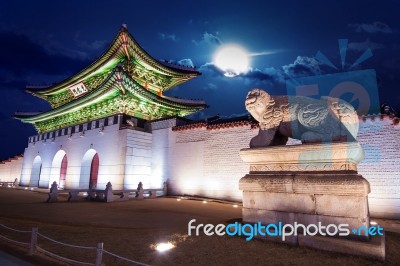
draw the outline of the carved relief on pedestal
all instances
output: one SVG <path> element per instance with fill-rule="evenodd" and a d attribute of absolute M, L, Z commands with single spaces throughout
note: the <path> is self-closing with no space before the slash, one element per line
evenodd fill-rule
<path fill-rule="evenodd" d="M 258 172 L 279 171 L 357 171 L 357 165 L 350 163 L 328 163 L 322 164 L 314 163 L 307 163 L 309 164 L 304 163 L 304 164 L 279 164 L 257 165 L 250 165 L 250 172 Z"/>

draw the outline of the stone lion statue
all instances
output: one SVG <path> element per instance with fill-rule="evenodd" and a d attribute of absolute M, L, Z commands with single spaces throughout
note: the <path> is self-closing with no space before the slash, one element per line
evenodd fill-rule
<path fill-rule="evenodd" d="M 261 147 L 279 145 L 285 145 L 289 137 L 300 140 L 304 143 L 311 143 L 341 141 L 355 141 L 358 130 L 358 116 L 352 105 L 338 98 L 326 97 L 321 97 L 321 99 L 316 99 L 300 96 L 272 96 L 260 89 L 252 89 L 247 95 L 245 102 L 246 108 L 250 113 L 259 123 L 259 134 L 251 140 L 250 147 Z"/>

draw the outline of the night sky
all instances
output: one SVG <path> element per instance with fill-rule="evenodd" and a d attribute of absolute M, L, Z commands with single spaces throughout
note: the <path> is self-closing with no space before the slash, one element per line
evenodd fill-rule
<path fill-rule="evenodd" d="M 196 119 L 214 115 L 229 116 L 240 115 L 246 112 L 243 102 L 249 89 L 259 87 L 273 94 L 287 94 L 285 80 L 298 77 L 321 75 L 346 71 L 369 47 L 374 55 L 357 66 L 352 70 L 375 69 L 377 76 L 380 102 L 389 104 L 398 109 L 400 105 L 399 83 L 400 79 L 400 0 L 378 1 L 258 1 L 161 1 L 21 1 L 0 2 L 0 87 L 2 94 L 0 98 L 0 160 L 22 153 L 27 145 L 27 137 L 36 133 L 33 127 L 12 118 L 16 111 L 44 111 L 50 108 L 46 102 L 24 92 L 26 84 L 49 84 L 61 81 L 85 67 L 103 53 L 115 36 L 123 23 L 127 24 L 129 31 L 143 48 L 156 59 L 169 60 L 180 64 L 196 66 L 203 75 L 169 91 L 166 95 L 187 98 L 203 98 L 210 108 L 191 117 Z M 235 43 L 246 49 L 251 56 L 251 67 L 247 73 L 233 78 L 226 77 L 213 65 L 213 55 L 220 45 Z M 346 63 L 342 69 L 338 39 L 348 39 Z M 338 68 L 330 67 L 314 58 L 319 50 Z"/>

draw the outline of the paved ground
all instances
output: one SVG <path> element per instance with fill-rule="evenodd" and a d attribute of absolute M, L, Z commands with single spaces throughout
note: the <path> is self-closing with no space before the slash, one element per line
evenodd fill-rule
<path fill-rule="evenodd" d="M 17 218 L 26 220 L 39 221 L 52 224 L 73 225 L 77 224 L 87 226 L 110 227 L 144 229 L 177 230 L 179 231 L 186 230 L 188 221 L 194 218 L 199 222 L 206 223 L 212 223 L 225 222 L 232 219 L 241 217 L 241 208 L 233 208 L 233 204 L 224 204 L 212 202 L 205 204 L 201 201 L 185 200 L 178 201 L 174 198 L 162 198 L 142 200 L 131 200 L 127 202 L 114 202 L 110 203 L 79 201 L 81 202 L 67 202 L 66 197 L 61 198 L 60 202 L 54 203 L 44 203 L 48 195 L 41 193 L 9 189 L 0 189 L 0 198 L 1 216 Z"/>
<path fill-rule="evenodd" d="M 192 219 L 197 219 L 196 223 L 210 223 L 214 224 L 225 223 L 240 219 L 241 215 L 241 208 L 234 208 L 232 204 L 213 202 L 203 203 L 197 200 L 184 200 L 178 201 L 174 198 L 164 198 L 107 203 L 81 201 L 70 203 L 66 202 L 50 203 L 45 203 L 46 194 L 34 192 L 0 188 L 0 223 L 21 229 L 39 228 L 39 232 L 54 239 L 76 245 L 94 246 L 99 242 L 104 242 L 104 248 L 109 251 L 134 260 L 154 265 L 278 265 L 286 264 L 307 265 L 323 264 L 328 265 L 380 265 L 381 263 L 356 257 L 312 250 L 307 248 L 301 248 L 257 240 L 247 241 L 238 237 L 226 237 L 187 236 L 187 224 Z M 39 238 L 38 242 L 40 246 L 58 254 L 88 262 L 93 262 L 95 254 L 91 251 L 83 251 L 63 247 Z M 395 265 L 400 262 L 400 234 L 387 233 L 386 237 L 387 247 L 387 259 L 386 264 Z M 170 241 L 177 245 L 175 249 L 161 254 L 153 249 L 155 244 L 161 241 Z M 123 262 L 108 255 L 104 255 L 104 262 L 108 265 L 123 265 Z M 11 237 L 19 237 L 20 241 L 29 242 L 29 236 L 19 236 L 15 234 Z M 6 232 L 0 230 L 1 235 Z"/>
<path fill-rule="evenodd" d="M 0 250 L 0 265 L 5 266 L 29 266 L 34 265 L 21 259 L 17 257 L 11 255 Z"/>

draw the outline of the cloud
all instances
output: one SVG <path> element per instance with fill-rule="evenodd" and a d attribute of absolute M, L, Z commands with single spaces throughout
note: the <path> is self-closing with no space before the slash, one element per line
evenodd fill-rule
<path fill-rule="evenodd" d="M 100 50 L 102 51 L 106 49 L 109 44 L 109 42 L 105 40 L 97 40 L 92 42 L 88 42 L 81 39 L 80 38 L 80 34 L 79 32 L 75 35 L 74 40 L 77 46 L 88 50 L 92 50 L 96 51 Z"/>
<path fill-rule="evenodd" d="M 204 74 L 214 76 L 224 76 L 224 75 L 223 71 L 218 68 L 215 64 L 211 62 L 207 62 L 199 67 L 199 71 L 203 73 Z"/>
<path fill-rule="evenodd" d="M 249 112 L 245 111 L 247 112 L 239 113 L 235 113 L 228 115 L 220 115 L 221 118 L 235 118 L 244 116 L 249 115 L 250 115 Z"/>
<path fill-rule="evenodd" d="M 251 69 L 247 72 L 239 75 L 233 78 L 227 78 L 221 70 L 212 63 L 207 63 L 203 65 L 198 69 L 203 73 L 203 77 L 212 77 L 213 82 L 209 82 L 204 86 L 202 88 L 210 91 L 218 89 L 219 83 L 224 82 L 222 86 L 227 86 L 225 82 L 234 82 L 238 79 L 242 79 L 243 84 L 246 86 L 253 84 L 250 86 L 270 86 L 275 87 L 280 83 L 284 83 L 284 79 L 282 77 L 281 70 L 270 68 L 262 70 L 258 69 Z"/>
<path fill-rule="evenodd" d="M 177 62 L 177 63 L 181 65 L 187 66 L 194 67 L 194 65 L 191 59 L 182 59 Z"/>
<path fill-rule="evenodd" d="M 322 64 L 314 58 L 303 56 L 298 56 L 295 61 L 291 64 L 286 65 L 282 66 L 282 70 L 283 70 L 285 75 L 292 78 L 295 77 L 303 76 L 320 75 L 322 71 L 321 70 L 321 66 Z"/>
<path fill-rule="evenodd" d="M 196 121 L 197 120 L 203 120 L 208 117 L 210 116 L 204 111 L 200 111 L 196 112 L 186 117 L 188 118 Z"/>
<path fill-rule="evenodd" d="M 202 39 L 200 41 L 192 40 L 192 42 L 196 45 L 200 45 L 204 44 L 211 45 L 221 45 L 222 43 L 221 39 L 217 36 L 218 34 L 217 32 L 216 35 L 210 34 L 212 33 L 205 32 L 203 35 Z"/>
<path fill-rule="evenodd" d="M 356 32 L 379 33 L 380 32 L 389 34 L 393 32 L 391 28 L 386 24 L 378 21 L 377 21 L 370 24 L 349 24 L 348 26 L 355 29 Z"/>
<path fill-rule="evenodd" d="M 265 81 L 274 81 L 276 76 L 275 73 L 269 73 L 265 71 L 258 69 L 251 69 L 246 73 L 241 75 L 242 77 L 256 80 Z"/>
<path fill-rule="evenodd" d="M 320 75 L 327 72 L 328 68 L 318 61 L 314 58 L 305 56 L 298 56 L 293 63 L 287 64 L 277 68 L 273 67 L 263 69 L 251 68 L 250 67 L 249 71 L 236 77 L 248 80 L 255 81 L 271 85 L 284 84 L 287 79 L 305 76 L 311 76 Z M 222 71 L 212 63 L 206 63 L 199 68 L 199 71 L 203 72 L 204 75 L 208 75 L 216 77 L 223 77 L 224 75 L 223 71 Z"/>
<path fill-rule="evenodd" d="M 248 54 L 248 56 L 254 57 L 257 56 L 261 56 L 275 54 L 280 53 L 285 51 L 281 49 L 277 49 L 275 50 L 265 51 L 257 52 L 253 52 Z"/>
<path fill-rule="evenodd" d="M 206 84 L 203 88 L 205 90 L 217 90 L 218 86 L 213 83 L 210 82 Z"/>
<path fill-rule="evenodd" d="M 368 49 L 369 48 L 373 50 L 382 49 L 386 47 L 383 44 L 371 42 L 368 38 L 366 41 L 362 42 L 353 42 L 348 44 L 348 49 L 358 51 L 364 51 Z"/>
<path fill-rule="evenodd" d="M 76 50 L 65 46 L 65 44 L 55 39 L 53 35 L 46 32 L 42 30 L 31 29 L 27 28 L 19 28 L 15 26 L 6 24 L 4 23 L 0 23 L 0 32 L 8 32 L 16 35 L 25 37 L 29 39 L 29 41 L 43 48 L 48 55 L 62 55 L 73 59 L 82 60 L 93 60 L 93 57 L 98 55 L 97 49 L 105 48 L 105 41 L 103 46 L 101 46 L 103 41 L 95 41 L 91 43 L 83 41 L 78 39 L 79 33 L 74 37 L 74 42 L 80 49 Z"/>
<path fill-rule="evenodd" d="M 170 40 L 175 42 L 178 41 L 178 40 L 175 34 L 162 33 L 158 33 L 159 38 L 162 40 Z"/>
<path fill-rule="evenodd" d="M 0 51 L 0 62 L 5 62 L 0 65 L 0 84 L 5 85 L 8 87 L 17 87 L 22 89 L 26 82 L 29 76 L 34 75 L 58 76 L 62 75 L 64 76 L 76 71 L 90 64 L 90 60 L 85 57 L 78 57 L 76 58 L 66 54 L 62 51 L 50 50 L 37 43 L 25 35 L 7 31 L 0 31 L 0 41 L 2 48 Z M 54 80 L 49 81 L 53 82 Z"/>

